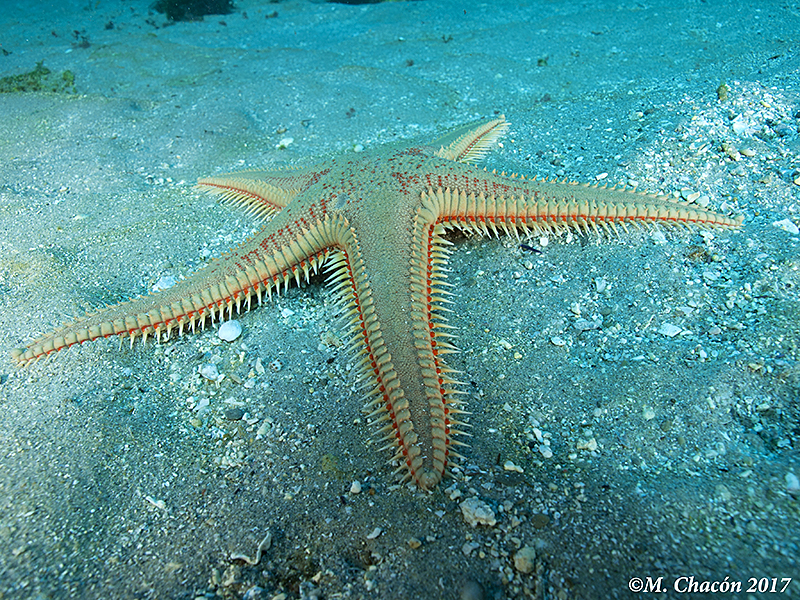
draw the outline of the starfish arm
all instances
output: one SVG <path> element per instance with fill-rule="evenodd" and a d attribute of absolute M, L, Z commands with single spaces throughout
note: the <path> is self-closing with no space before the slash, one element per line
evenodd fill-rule
<path fill-rule="evenodd" d="M 223 174 L 198 180 L 197 188 L 220 197 L 222 203 L 241 208 L 260 219 L 267 219 L 275 215 L 319 176 L 319 169 L 308 168 L 304 169 L 290 169 L 271 171 L 256 170 Z"/>
<path fill-rule="evenodd" d="M 505 117 L 501 116 L 497 119 L 481 121 L 460 127 L 439 138 L 431 144 L 435 150 L 435 155 L 441 158 L 466 163 L 473 163 L 483 158 L 499 138 L 507 131 L 509 124 L 505 121 Z"/>
<path fill-rule="evenodd" d="M 509 128 L 503 116 L 497 119 L 470 124 L 452 131 L 434 142 L 433 147 L 440 147 L 433 155 L 443 160 L 438 168 L 429 169 L 419 180 L 429 188 L 428 193 L 439 197 L 440 223 L 485 234 L 492 229 L 496 235 L 498 227 L 508 232 L 550 231 L 566 227 L 582 230 L 614 229 L 617 225 L 655 223 L 691 225 L 702 227 L 735 228 L 742 224 L 742 217 L 729 217 L 708 209 L 675 200 L 663 195 L 646 194 L 627 189 L 560 181 L 553 181 L 508 177 L 446 162 L 472 163 L 481 158 Z"/>
<path fill-rule="evenodd" d="M 12 351 L 12 357 L 19 365 L 26 365 L 65 348 L 102 337 L 118 336 L 130 338 L 131 347 L 136 338 L 141 336 L 145 342 L 150 334 L 158 340 L 163 334 L 168 338 L 174 328 L 182 335 L 185 328 L 195 329 L 198 324 L 203 328 L 207 318 L 223 320 L 226 308 L 230 317 L 235 306 L 238 313 L 243 302 L 249 309 L 253 295 L 260 301 L 264 292 L 271 296 L 273 288 L 279 293 L 282 284 L 286 289 L 293 278 L 299 285 L 302 274 L 307 278 L 310 270 L 316 271 L 336 244 L 338 230 L 342 228 L 342 219 L 324 219 L 307 227 L 279 218 L 272 221 L 265 230 L 246 241 L 232 252 L 224 255 L 167 290 L 139 297 L 87 315 L 31 342 L 26 347 Z"/>
<path fill-rule="evenodd" d="M 443 238 L 444 228 L 436 224 L 432 204 L 416 209 L 410 230 L 389 230 L 376 237 L 366 230 L 361 237 L 353 229 L 341 238 L 341 255 L 331 263 L 332 274 L 330 281 L 349 327 L 350 345 L 356 352 L 358 377 L 367 392 L 365 409 L 379 428 L 377 433 L 384 448 L 393 452 L 392 461 L 399 464 L 397 471 L 423 489 L 431 489 L 441 480 L 453 455 L 454 436 L 463 434 L 458 416 L 462 414 L 459 385 L 443 357 L 455 349 L 450 342 L 449 326 L 442 322 L 448 295 L 445 270 L 449 243 Z"/>
<path fill-rule="evenodd" d="M 527 235 L 570 228 L 583 232 L 616 231 L 616 226 L 640 225 L 654 223 L 728 229 L 740 227 L 743 216 L 732 217 L 695 205 L 676 201 L 666 196 L 640 193 L 630 190 L 552 181 L 523 181 L 484 173 L 482 177 L 452 188 L 429 189 L 426 194 L 436 198 L 440 213 L 440 222 L 447 226 L 486 234 L 493 233 L 497 235 L 499 230 L 517 235 L 521 231 Z"/>

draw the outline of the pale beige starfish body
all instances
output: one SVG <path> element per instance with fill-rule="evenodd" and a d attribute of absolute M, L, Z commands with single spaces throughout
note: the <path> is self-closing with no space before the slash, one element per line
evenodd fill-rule
<path fill-rule="evenodd" d="M 463 428 L 459 385 L 442 356 L 455 350 L 444 314 L 448 296 L 445 270 L 450 244 L 442 235 L 452 227 L 480 234 L 527 234 L 572 228 L 583 232 L 616 229 L 616 224 L 666 223 L 722 228 L 736 228 L 742 221 L 662 197 L 622 190 L 499 175 L 471 166 L 508 127 L 503 117 L 459 129 L 429 146 L 389 146 L 329 160 L 313 168 L 228 174 L 201 180 L 199 186 L 264 217 L 272 217 L 257 234 L 232 251 L 166 291 L 142 297 L 91 314 L 12 353 L 16 361 L 24 365 L 76 343 L 112 335 L 159 338 L 217 317 L 272 292 L 327 263 L 358 363 L 358 371 L 367 388 L 368 405 L 400 472 L 425 490 L 437 485 L 446 471 Z"/>

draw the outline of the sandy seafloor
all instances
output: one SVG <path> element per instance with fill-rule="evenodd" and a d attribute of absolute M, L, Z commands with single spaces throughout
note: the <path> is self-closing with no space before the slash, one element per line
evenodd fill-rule
<path fill-rule="evenodd" d="M 429 0 L 364 6 L 239 0 L 235 13 L 171 25 L 140 1 L 101 0 L 37 3 L 8 0 L 0 16 L 0 77 L 28 72 L 41 60 L 55 75 L 72 71 L 77 93 L 6 93 L 0 100 L 0 598 L 446 598 L 800 598 L 800 459 L 800 304 L 800 211 L 800 6 L 795 2 L 614 1 L 461 3 Z M 457 473 L 429 495 L 395 485 L 387 459 L 376 451 L 337 336 L 334 306 L 321 278 L 240 317 L 244 335 L 231 344 L 218 341 L 213 330 L 154 346 L 119 349 L 115 339 L 87 344 L 20 371 L 9 360 L 8 351 L 83 312 L 149 291 L 159 279 L 185 277 L 252 231 L 256 223 L 192 190 L 197 177 L 244 168 L 298 163 L 408 138 L 433 139 L 455 124 L 504 113 L 512 124 L 509 135 L 482 163 L 488 168 L 601 183 L 637 182 L 641 189 L 682 195 L 746 217 L 740 232 L 635 231 L 615 239 L 575 236 L 530 241 L 533 252 L 512 241 L 453 235 L 452 283 L 461 352 L 449 361 L 464 373 L 474 434 Z M 495 525 L 466 524 L 459 503 L 474 496 L 492 509 Z M 688 577 L 700 582 L 742 582 L 738 593 L 690 591 Z M 634 577 L 661 583 L 666 593 L 628 591 Z M 776 593 L 747 593 L 750 579 L 777 579 Z M 231 554 L 253 555 L 267 532 L 272 541 L 255 567 Z M 198 369 L 212 362 L 225 377 L 218 385 L 201 379 Z"/>

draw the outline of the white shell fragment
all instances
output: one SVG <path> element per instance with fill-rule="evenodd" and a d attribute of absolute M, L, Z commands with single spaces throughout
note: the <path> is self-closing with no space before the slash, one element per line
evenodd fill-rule
<path fill-rule="evenodd" d="M 472 497 L 463 501 L 460 506 L 465 522 L 474 527 L 480 524 L 490 526 L 494 526 L 496 523 L 495 513 L 488 504 L 476 497 Z"/>
<path fill-rule="evenodd" d="M 267 532 L 266 536 L 262 540 L 258 546 L 255 558 L 252 559 L 247 555 L 239 553 L 232 553 L 230 556 L 230 560 L 242 560 L 252 566 L 256 565 L 260 562 L 263 552 L 271 548 L 272 536 L 271 532 Z"/>
<path fill-rule="evenodd" d="M 773 226 L 783 230 L 792 235 L 796 235 L 800 234 L 800 228 L 793 222 L 787 218 L 773 223 Z"/>
<path fill-rule="evenodd" d="M 218 369 L 215 364 L 205 364 L 200 368 L 200 372 L 201 376 L 208 380 L 213 381 L 217 381 L 220 376 Z"/>
<path fill-rule="evenodd" d="M 664 245 L 668 242 L 665 235 L 664 232 L 659 229 L 654 229 L 650 235 L 652 240 L 654 244 L 659 245 Z"/>
<path fill-rule="evenodd" d="M 662 323 L 657 332 L 668 337 L 674 337 L 684 331 L 679 327 L 666 322 Z"/>
<path fill-rule="evenodd" d="M 224 341 L 231 342 L 237 339 L 242 334 L 242 328 L 239 322 L 235 320 L 230 320 L 221 324 L 217 332 L 218 337 Z"/>

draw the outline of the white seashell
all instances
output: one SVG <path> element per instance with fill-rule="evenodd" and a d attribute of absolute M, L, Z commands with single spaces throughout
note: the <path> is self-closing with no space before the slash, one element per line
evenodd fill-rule
<path fill-rule="evenodd" d="M 235 320 L 230 320 L 221 324 L 217 332 L 218 337 L 224 341 L 231 342 L 238 338 L 242 332 L 242 328 L 239 322 Z"/>

